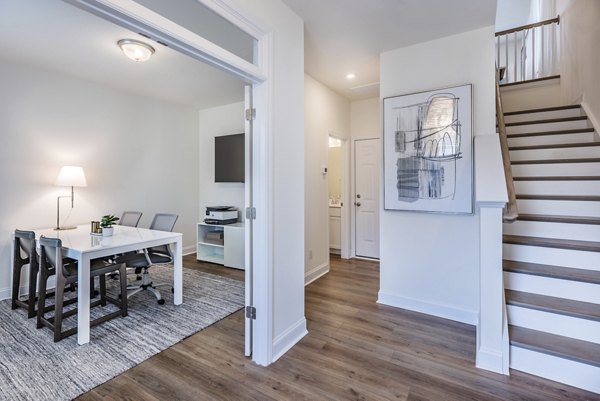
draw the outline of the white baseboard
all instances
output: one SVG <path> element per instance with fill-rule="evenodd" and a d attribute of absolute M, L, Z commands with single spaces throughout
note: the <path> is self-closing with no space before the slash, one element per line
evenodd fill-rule
<path fill-rule="evenodd" d="M 330 269 L 329 263 L 326 262 L 312 269 L 305 274 L 305 286 L 313 282 L 324 275 L 328 273 Z"/>
<path fill-rule="evenodd" d="M 12 289 L 13 288 L 9 287 L 8 288 L 4 288 L 0 289 L 0 301 L 3 300 L 12 298 L 11 297 Z M 27 294 L 28 294 L 29 287 L 28 282 L 26 282 L 20 286 L 19 293 L 22 297 Z M 53 289 L 55 286 L 55 277 L 53 276 L 48 279 L 47 289 Z"/>
<path fill-rule="evenodd" d="M 457 308 L 446 305 L 442 305 L 405 297 L 394 294 L 379 291 L 378 298 L 378 303 L 414 311 L 431 315 L 472 325 L 477 325 L 479 319 L 478 312 Z"/>
<path fill-rule="evenodd" d="M 273 360 L 270 362 L 275 362 L 298 342 L 308 333 L 306 323 L 306 319 L 303 317 L 297 322 L 291 326 L 281 334 L 274 339 L 273 344 Z"/>
<path fill-rule="evenodd" d="M 197 250 L 195 245 L 191 245 L 182 248 L 182 255 L 184 256 L 196 253 L 196 249 Z"/>
<path fill-rule="evenodd" d="M 489 349 L 485 349 L 484 347 L 480 347 L 476 353 L 476 366 L 477 368 L 486 370 L 501 374 L 505 374 L 508 375 L 508 372 L 505 372 L 503 368 L 504 363 L 503 354 L 495 350 Z"/>

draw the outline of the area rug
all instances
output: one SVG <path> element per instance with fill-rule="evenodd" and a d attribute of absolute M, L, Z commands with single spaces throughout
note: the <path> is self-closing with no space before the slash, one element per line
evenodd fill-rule
<path fill-rule="evenodd" d="M 10 300 L 0 301 L 0 400 L 53 400 L 70 400 L 84 393 L 187 337 L 207 327 L 241 308 L 244 303 L 244 282 L 184 268 L 183 273 L 183 305 L 173 306 L 170 287 L 162 287 L 161 293 L 167 304 L 158 305 L 154 296 L 146 291 L 135 295 L 129 299 L 129 316 L 117 318 L 91 328 L 90 343 L 79 347 L 75 335 L 54 344 L 51 330 L 47 328 L 35 329 L 35 318 L 27 319 L 25 309 L 10 310 Z M 172 268 L 155 266 L 150 270 L 153 282 L 172 283 Z M 116 307 L 92 308 L 92 318 L 99 312 L 106 313 Z M 114 292 L 119 280 L 108 280 L 108 292 Z M 75 317 L 71 317 L 64 322 L 68 328 L 76 324 Z"/>

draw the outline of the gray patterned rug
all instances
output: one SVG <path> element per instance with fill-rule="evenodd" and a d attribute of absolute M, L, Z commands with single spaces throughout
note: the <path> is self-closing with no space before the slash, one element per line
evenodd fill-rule
<path fill-rule="evenodd" d="M 183 268 L 183 305 L 173 306 L 170 287 L 162 287 L 161 292 L 166 301 L 166 305 L 158 305 L 153 295 L 145 290 L 129 299 L 129 316 L 111 320 L 91 329 L 90 343 L 82 346 L 77 345 L 76 334 L 57 343 L 53 343 L 51 330 L 47 328 L 35 329 L 35 318 L 27 319 L 25 309 L 10 310 L 10 300 L 0 301 L 0 400 L 53 400 L 69 400 L 99 385 L 150 357 L 242 308 L 244 301 L 244 282 Z M 155 283 L 162 282 L 172 283 L 172 268 L 155 266 L 151 270 L 152 279 Z M 92 308 L 92 319 L 96 314 L 113 310 L 114 306 Z M 76 326 L 75 317 L 71 317 L 65 321 L 66 327 Z M 113 291 L 118 280 L 108 280 L 109 292 Z"/>

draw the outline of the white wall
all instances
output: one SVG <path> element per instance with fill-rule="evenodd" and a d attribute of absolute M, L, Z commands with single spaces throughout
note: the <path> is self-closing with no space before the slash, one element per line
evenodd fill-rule
<path fill-rule="evenodd" d="M 238 209 L 240 220 L 244 209 L 244 197 L 245 183 L 215 183 L 214 176 L 214 137 L 219 136 L 243 133 L 245 129 L 244 124 L 244 102 L 240 102 L 202 110 L 199 113 L 199 210 L 200 221 L 204 218 L 205 206 L 223 205 L 234 206 Z"/>
<path fill-rule="evenodd" d="M 190 108 L 149 99 L 42 69 L 0 61 L 0 76 L 4 77 L 0 99 L 0 181 L 4 193 L 0 199 L 0 264 L 6 267 L 0 270 L 0 297 L 10 296 L 10 233 L 16 229 L 51 227 L 56 224 L 56 196 L 69 194 L 70 189 L 53 186 L 62 165 L 81 165 L 84 169 L 89 186 L 75 189 L 75 206 L 68 220 L 62 219 L 62 223 L 86 224 L 108 213 L 119 215 L 125 210 L 141 210 L 144 214 L 139 226 L 148 227 L 155 212 L 170 212 L 180 214 L 174 230 L 183 233 L 183 245 L 193 250 L 195 241 L 195 223 L 198 217 L 197 195 L 198 191 L 198 127 L 197 112 Z M 70 210 L 69 199 L 61 202 L 61 217 L 67 217 Z"/>
<path fill-rule="evenodd" d="M 306 334 L 306 321 L 304 315 L 304 168 L 304 33 L 302 20 L 279 0 L 229 0 L 239 13 L 259 22 L 270 32 L 273 48 L 272 60 L 265 60 L 271 79 L 269 90 L 273 101 L 270 110 L 262 110 L 268 115 L 266 123 L 270 137 L 266 138 L 265 151 L 272 155 L 272 164 L 267 165 L 268 181 L 256 184 L 273 189 L 266 210 L 257 210 L 257 219 L 270 225 L 273 234 L 269 234 L 268 253 L 260 256 L 266 265 L 272 259 L 273 277 L 263 277 L 261 282 L 254 280 L 254 293 L 264 295 L 272 289 L 272 315 L 266 317 L 269 327 L 260 324 L 255 325 L 255 335 L 264 336 L 263 327 L 272 335 L 272 350 L 254 350 L 254 359 L 257 363 L 266 364 L 274 361 Z M 257 316 L 265 312 L 267 303 L 261 302 L 257 307 Z"/>
<path fill-rule="evenodd" d="M 328 164 L 328 137 L 331 132 L 341 138 L 350 138 L 350 103 L 347 99 L 333 91 L 309 75 L 305 75 L 305 115 L 305 128 L 304 137 L 306 157 L 305 162 L 305 185 L 307 189 L 305 193 L 305 240 L 306 246 L 305 265 L 306 283 L 329 271 L 328 188 L 327 175 L 322 175 L 321 168 Z"/>
<path fill-rule="evenodd" d="M 381 251 L 381 268 L 379 302 L 448 318 L 472 324 L 477 324 L 479 302 L 479 250 L 478 215 L 462 215 L 434 214 L 398 211 L 385 211 L 382 207 L 380 225 Z M 460 34 L 383 53 L 381 57 L 381 98 L 470 83 L 473 85 L 473 135 L 486 135 L 495 133 L 494 72 L 494 27 L 490 26 Z"/>
<path fill-rule="evenodd" d="M 571 104 L 583 102 L 587 112 L 596 125 L 596 129 L 600 129 L 598 125 L 600 121 L 600 80 L 598 76 L 600 69 L 600 48 L 598 44 L 600 40 L 600 3 L 596 0 L 557 0 L 557 10 L 560 16 L 560 67 L 562 100 L 564 104 Z"/>

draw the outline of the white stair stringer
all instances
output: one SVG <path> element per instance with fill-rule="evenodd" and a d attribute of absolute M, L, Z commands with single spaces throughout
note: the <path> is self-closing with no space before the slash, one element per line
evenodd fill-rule
<path fill-rule="evenodd" d="M 600 394 L 600 367 L 595 366 L 536 351 L 531 350 L 517 346 L 510 346 L 510 367 L 514 369 L 576 387 L 589 391 Z"/>

